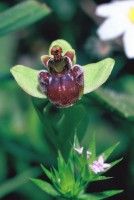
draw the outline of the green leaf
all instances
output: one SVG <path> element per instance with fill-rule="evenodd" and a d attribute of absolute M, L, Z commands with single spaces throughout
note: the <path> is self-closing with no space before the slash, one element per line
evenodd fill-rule
<path fill-rule="evenodd" d="M 112 179 L 113 177 L 100 176 L 96 177 L 89 182 L 99 181 Z"/>
<path fill-rule="evenodd" d="M 80 144 L 77 136 L 77 133 L 75 133 L 74 138 L 74 147 L 76 148 L 80 148 Z"/>
<path fill-rule="evenodd" d="M 115 144 L 110 147 L 101 154 L 103 157 L 105 162 L 108 158 L 116 148 L 119 144 L 119 142 Z"/>
<path fill-rule="evenodd" d="M 123 160 L 123 158 L 121 158 L 117 160 L 112 162 L 110 168 L 105 170 L 105 172 L 110 169 Z"/>
<path fill-rule="evenodd" d="M 74 55 L 75 54 L 75 50 L 73 49 L 72 48 L 70 44 L 66 41 L 61 39 L 59 39 L 54 41 L 53 41 L 50 46 L 49 51 L 49 56 L 51 56 L 51 53 L 50 52 L 53 46 L 56 45 L 60 45 L 58 46 L 62 47 L 63 52 L 63 56 L 67 51 L 71 51 L 69 50 L 74 51 Z M 76 54 L 74 57 L 73 63 L 75 64 L 76 62 Z"/>
<path fill-rule="evenodd" d="M 98 102 L 106 107 L 114 113 L 130 121 L 134 121 L 134 95 L 127 94 L 123 93 L 118 93 L 115 91 L 108 89 L 99 88 L 99 89 L 92 94 L 93 98 L 97 100 Z"/>
<path fill-rule="evenodd" d="M 40 98 L 46 98 L 45 94 L 42 94 L 39 88 L 38 77 L 39 70 L 38 72 L 38 70 L 34 70 L 28 67 L 20 65 L 18 65 L 14 67 L 10 70 L 15 79 L 20 87 L 27 93 L 32 96 Z"/>
<path fill-rule="evenodd" d="M 95 134 L 93 134 L 90 141 L 88 148 L 88 150 L 92 153 L 90 158 L 90 162 L 93 162 L 91 161 L 95 160 L 96 156 L 96 139 Z"/>
<path fill-rule="evenodd" d="M 41 166 L 41 167 L 48 178 L 51 180 L 52 176 L 51 172 L 48 170 L 42 165 Z"/>
<path fill-rule="evenodd" d="M 112 196 L 116 195 L 124 191 L 122 190 L 111 190 L 107 191 L 101 192 L 90 194 L 85 195 L 83 198 L 79 198 L 82 200 L 82 199 L 85 200 L 98 200 L 105 199 Z"/>
<path fill-rule="evenodd" d="M 50 8 L 48 7 L 44 4 L 39 3 L 36 1 L 28 0 L 30 1 L 23 2 L 5 11 L 0 14 L 0 35 L 4 35 L 10 32 L 23 28 L 32 24 L 37 21 L 46 16 L 51 12 Z"/>
<path fill-rule="evenodd" d="M 46 182 L 39 179 L 32 179 L 34 178 L 30 179 L 41 189 L 48 194 L 55 197 L 60 196 L 60 194 L 56 191 L 52 185 Z"/>
<path fill-rule="evenodd" d="M 96 89 L 104 83 L 108 78 L 111 73 L 112 70 L 114 66 L 115 61 L 114 60 L 110 58 L 107 58 L 103 60 L 94 64 L 88 64 L 84 66 L 84 79 L 85 83 L 83 84 L 85 84 L 84 89 L 84 94 L 88 93 Z"/>

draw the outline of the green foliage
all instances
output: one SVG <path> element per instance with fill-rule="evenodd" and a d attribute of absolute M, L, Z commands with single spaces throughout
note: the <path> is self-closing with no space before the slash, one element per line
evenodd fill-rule
<path fill-rule="evenodd" d="M 23 28 L 32 24 L 44 17 L 51 13 L 51 9 L 44 4 L 39 3 L 36 1 L 29 0 L 31 1 L 23 2 L 7 10 L 2 12 L 0 15 L 0 35 L 4 35 L 13 31 L 15 31 L 19 29 Z"/>
<path fill-rule="evenodd" d="M 30 179 L 38 186 L 45 192 L 52 196 L 56 196 L 55 197 L 59 196 L 59 194 L 54 188 L 52 185 L 46 182 L 39 179 Z"/>
<path fill-rule="evenodd" d="M 0 69 L 0 170 L 0 198 L 3 200 L 7 199 L 44 200 L 51 200 L 50 192 L 56 196 L 56 199 L 60 199 L 59 194 L 63 196 L 62 192 L 57 184 L 53 185 L 40 180 L 33 180 L 43 185 L 43 191 L 30 181 L 28 177 L 40 177 L 41 171 L 38 167 L 32 168 L 31 166 L 43 163 L 42 169 L 52 183 L 52 176 L 58 177 L 60 171 L 56 168 L 53 168 L 49 171 L 50 166 L 55 165 L 57 149 L 60 149 L 63 158 L 62 162 L 70 166 L 67 161 L 70 147 L 73 142 L 74 133 L 77 127 L 79 141 L 75 139 L 75 144 L 79 149 L 81 143 L 85 145 L 82 156 L 73 150 L 73 162 L 76 168 L 66 169 L 66 172 L 72 177 L 71 181 L 79 189 L 81 178 L 85 178 L 86 182 L 91 183 L 90 192 L 92 189 L 92 182 L 105 180 L 106 184 L 101 185 L 103 192 L 86 194 L 82 191 L 79 195 L 79 199 L 104 199 L 122 191 L 105 191 L 108 183 L 108 187 L 112 189 L 124 188 L 125 192 L 118 199 L 133 199 L 132 195 L 134 182 L 134 155 L 133 142 L 134 128 L 133 124 L 134 118 L 134 78 L 133 74 L 134 60 L 127 59 L 124 55 L 121 44 L 119 40 L 104 42 L 99 40 L 96 36 L 96 28 L 100 22 L 98 18 L 94 17 L 92 7 L 96 1 L 48 0 L 30 0 L 26 1 L 20 0 L 12 1 L 0 1 L 0 37 Z M 38 85 L 38 70 L 34 70 L 23 66 L 23 65 L 40 68 L 40 63 L 39 58 L 42 53 L 46 54 L 48 49 L 48 44 L 54 40 L 51 45 L 58 44 L 64 47 L 62 52 L 75 49 L 77 57 L 77 63 L 82 64 L 84 70 L 88 76 L 86 76 L 85 91 L 91 91 L 104 82 L 108 77 L 112 69 L 112 57 L 115 61 L 115 66 L 109 79 L 106 84 L 106 89 L 101 88 L 89 94 L 84 95 L 82 99 L 75 105 L 67 109 L 58 109 L 49 103 L 45 95 L 40 92 Z M 108 175 L 89 173 L 88 164 L 93 164 L 93 161 L 98 159 L 98 155 L 105 149 L 120 140 L 120 145 L 108 160 L 110 161 L 114 160 L 118 157 L 126 157 L 120 166 L 112 170 Z M 11 66 L 15 66 L 18 62 L 20 65 L 10 71 L 15 71 L 14 78 L 19 81 L 25 91 L 38 98 L 32 98 L 35 108 L 35 110 L 32 105 L 29 96 L 20 90 L 9 71 Z M 112 177 L 112 173 L 118 174 L 118 185 L 113 185 L 112 180 L 107 181 Z M 86 150 L 91 151 L 90 161 L 87 165 Z M 95 131 L 96 133 L 96 143 L 92 142 L 94 135 L 91 139 L 90 134 Z M 122 158 L 112 162 L 111 166 L 108 170 L 122 160 Z M 60 174 L 63 178 L 63 188 L 65 188 L 67 178 Z M 95 191 L 100 191 L 99 187 L 101 183 L 96 182 Z M 81 183 L 83 188 L 87 191 L 87 187 Z M 78 172 L 81 172 L 79 177 L 77 183 Z M 72 174 L 73 170 L 76 172 L 74 177 Z M 62 38 L 65 40 L 56 40 L 58 38 Z M 96 156 L 96 144 L 98 146 Z M 109 69 L 107 61 L 110 62 Z M 85 63 L 96 63 L 87 65 Z M 39 113 L 40 119 L 38 118 L 37 113 Z M 122 171 L 126 172 L 122 176 Z M 45 188 L 49 195 L 45 193 Z M 90 144 L 87 144 L 90 138 Z M 49 4 L 49 8 L 45 3 Z M 102 64 L 105 62 L 106 66 Z"/>
<path fill-rule="evenodd" d="M 105 199 L 109 197 L 113 196 L 122 192 L 124 191 L 121 190 L 110 190 L 112 191 L 107 191 L 101 192 L 94 194 L 84 195 L 83 199 L 82 197 L 81 200 L 98 200 Z"/>
<path fill-rule="evenodd" d="M 123 93 L 117 92 L 113 90 L 111 90 L 107 88 L 103 89 L 104 88 L 99 88 L 93 95 L 93 96 L 100 104 L 104 105 L 113 112 L 114 112 L 118 115 L 124 118 L 125 118 L 130 121 L 134 121 L 134 104 L 133 106 L 134 99 L 134 95 Z"/>
<path fill-rule="evenodd" d="M 101 192 L 90 194 L 85 193 L 88 184 L 94 181 L 100 181 L 110 179 L 111 177 L 102 176 L 101 174 L 105 172 L 119 162 L 119 160 L 115 161 L 106 169 L 96 173 L 95 172 L 90 166 L 94 160 L 93 158 L 96 158 L 95 143 L 95 136 L 92 137 L 94 138 L 90 141 L 90 145 L 86 151 L 84 146 L 81 152 L 80 148 L 81 149 L 77 136 L 75 134 L 74 140 L 74 144 L 69 154 L 68 161 L 66 162 L 60 152 L 59 151 L 58 158 L 58 169 L 55 169 L 53 166 L 49 172 L 42 164 L 42 168 L 44 172 L 49 179 L 52 183 L 52 186 L 51 184 L 41 180 L 37 179 L 32 179 L 33 182 L 44 191 L 50 195 L 52 196 L 65 198 L 70 199 L 81 199 L 86 200 L 91 199 L 95 200 L 104 199 L 119 193 L 123 191 L 120 190 L 113 190 Z M 103 160 L 107 159 L 114 150 L 117 145 L 114 145 L 107 150 L 102 153 L 101 156 L 105 159 Z M 90 157 L 87 157 L 87 151 L 90 151 L 91 153 Z"/>
<path fill-rule="evenodd" d="M 41 173 L 39 168 L 37 167 L 33 167 L 35 168 L 31 168 L 21 173 L 20 174 L 15 176 L 16 177 L 11 178 L 4 183 L 2 184 L 0 184 L 0 198 L 1 198 L 17 189 L 20 187 L 21 187 L 26 183 L 28 182 L 28 176 L 32 176 L 36 177 Z"/>

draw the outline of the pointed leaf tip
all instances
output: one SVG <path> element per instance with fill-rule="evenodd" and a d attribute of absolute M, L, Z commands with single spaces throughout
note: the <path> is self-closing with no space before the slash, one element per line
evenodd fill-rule
<path fill-rule="evenodd" d="M 45 181 L 43 181 L 39 179 L 33 179 L 32 177 L 31 181 L 34 183 L 41 189 L 48 194 L 55 197 L 60 196 L 60 195 L 51 184 L 50 184 Z"/>
<path fill-rule="evenodd" d="M 110 58 L 107 58 L 99 62 L 92 64 L 88 64 L 84 66 L 84 79 L 85 83 L 83 84 L 85 84 L 84 89 L 84 94 L 88 93 L 96 89 L 100 86 L 107 80 L 111 73 L 115 63 L 114 59 Z"/>
<path fill-rule="evenodd" d="M 11 70 L 10 70 L 13 76 L 18 84 L 25 92 L 34 97 L 41 98 L 46 98 L 45 94 L 41 93 L 39 86 L 38 79 L 38 75 L 39 71 L 37 70 L 32 69 L 28 67 L 20 65 L 17 65 L 13 67 L 12 66 Z"/>

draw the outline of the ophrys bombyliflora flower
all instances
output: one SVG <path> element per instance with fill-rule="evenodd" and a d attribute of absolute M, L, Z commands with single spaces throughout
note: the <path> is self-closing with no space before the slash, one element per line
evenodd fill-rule
<path fill-rule="evenodd" d="M 57 107 L 65 107 L 63 108 L 69 107 L 73 105 L 77 102 L 77 100 L 81 98 L 83 94 L 84 86 L 84 79 L 83 70 L 80 65 L 73 65 L 72 63 L 74 56 L 74 51 L 67 51 L 63 57 L 62 54 L 62 48 L 58 45 L 54 45 L 51 50 L 51 54 L 53 55 L 53 58 L 52 58 L 48 56 L 42 56 L 42 63 L 47 67 L 48 71 L 46 70 L 40 70 L 38 78 L 39 82 L 42 92 L 48 97 L 49 101 Z"/>

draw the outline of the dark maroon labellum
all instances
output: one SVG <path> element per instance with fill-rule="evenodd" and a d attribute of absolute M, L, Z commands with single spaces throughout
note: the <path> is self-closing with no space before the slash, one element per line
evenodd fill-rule
<path fill-rule="evenodd" d="M 69 107 L 76 103 L 78 99 L 80 99 L 81 98 L 83 94 L 84 84 L 83 70 L 81 66 L 80 65 L 76 65 L 72 66 L 72 61 L 74 57 L 74 52 L 72 51 L 67 51 L 65 55 L 63 57 L 62 54 L 62 49 L 60 46 L 56 45 L 52 47 L 51 52 L 51 53 L 54 57 L 55 58 L 51 58 L 48 56 L 43 56 L 42 59 L 43 64 L 48 67 L 48 71 L 44 70 L 39 71 L 39 76 L 38 78 L 41 89 L 43 93 L 45 93 L 51 103 L 60 108 L 65 107 L 63 108 Z"/>

